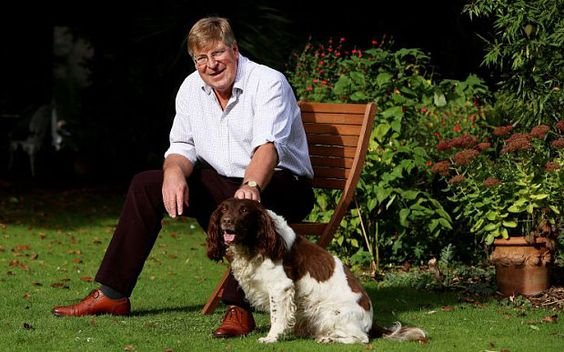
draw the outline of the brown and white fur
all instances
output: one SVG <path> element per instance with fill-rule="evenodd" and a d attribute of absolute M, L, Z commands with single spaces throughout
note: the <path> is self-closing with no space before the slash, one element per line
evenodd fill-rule
<path fill-rule="evenodd" d="M 369 337 L 380 336 L 396 340 L 424 340 L 426 336 L 424 331 L 418 328 L 404 328 L 398 323 L 390 330 L 373 324 L 373 308 L 369 297 L 359 282 L 341 261 L 319 246 L 296 234 L 282 217 L 264 207 L 256 201 L 231 198 L 221 203 L 211 216 L 207 240 L 207 254 L 210 259 L 220 260 L 227 254 L 231 259 L 231 269 L 252 306 L 270 313 L 271 327 L 266 337 L 259 338 L 259 342 L 268 343 L 276 342 L 284 334 L 291 331 L 298 336 L 309 336 L 322 343 L 369 343 Z"/>

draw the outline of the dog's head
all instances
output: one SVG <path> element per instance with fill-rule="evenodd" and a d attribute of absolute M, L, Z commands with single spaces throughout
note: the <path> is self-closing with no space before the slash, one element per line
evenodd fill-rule
<path fill-rule="evenodd" d="M 285 253 L 285 245 L 281 239 L 277 234 L 272 220 L 266 210 L 260 203 L 252 200 L 231 198 L 222 202 L 211 215 L 207 235 L 207 254 L 210 259 L 219 260 L 223 258 L 227 247 L 235 245 L 244 246 L 248 248 L 252 254 L 261 254 L 267 256 L 272 259 L 280 259 Z"/>

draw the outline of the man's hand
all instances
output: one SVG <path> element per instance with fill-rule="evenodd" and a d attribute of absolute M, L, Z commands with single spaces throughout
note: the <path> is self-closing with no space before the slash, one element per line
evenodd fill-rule
<path fill-rule="evenodd" d="M 241 199 L 249 199 L 261 202 L 261 189 L 264 190 L 268 184 L 274 172 L 274 169 L 278 163 L 278 154 L 275 146 L 273 142 L 268 142 L 258 147 L 254 152 L 253 156 L 245 172 L 243 185 L 235 192 L 234 197 Z M 260 187 L 246 184 L 250 181 L 252 181 L 256 184 L 260 185 Z"/>
<path fill-rule="evenodd" d="M 188 174 L 192 172 L 192 165 L 184 158 L 180 156 L 172 155 L 165 160 L 165 163 L 163 169 L 164 173 L 163 180 L 162 193 L 164 206 L 170 217 L 174 218 L 177 216 L 182 215 L 184 207 L 189 205 L 189 190 L 186 178 Z"/>
<path fill-rule="evenodd" d="M 260 197 L 260 192 L 258 188 L 256 187 L 251 187 L 247 185 L 243 185 L 235 192 L 234 197 L 240 199 L 249 199 L 254 200 L 260 202 L 261 198 Z"/>

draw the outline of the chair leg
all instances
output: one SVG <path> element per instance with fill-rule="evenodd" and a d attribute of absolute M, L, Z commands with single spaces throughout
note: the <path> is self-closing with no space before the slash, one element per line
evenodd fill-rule
<path fill-rule="evenodd" d="M 213 313 L 217 307 L 222 296 L 224 287 L 228 277 L 230 273 L 230 268 L 227 268 L 221 279 L 212 293 L 208 299 L 201 312 L 202 314 L 207 315 Z"/>

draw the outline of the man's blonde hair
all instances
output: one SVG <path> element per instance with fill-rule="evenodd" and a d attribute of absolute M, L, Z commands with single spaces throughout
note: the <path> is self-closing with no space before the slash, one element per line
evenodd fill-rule
<path fill-rule="evenodd" d="M 221 42 L 231 47 L 236 43 L 236 39 L 230 24 L 226 18 L 218 17 L 207 17 L 199 20 L 193 25 L 188 34 L 188 52 L 191 57 L 197 50 L 205 48 L 216 42 Z"/>

